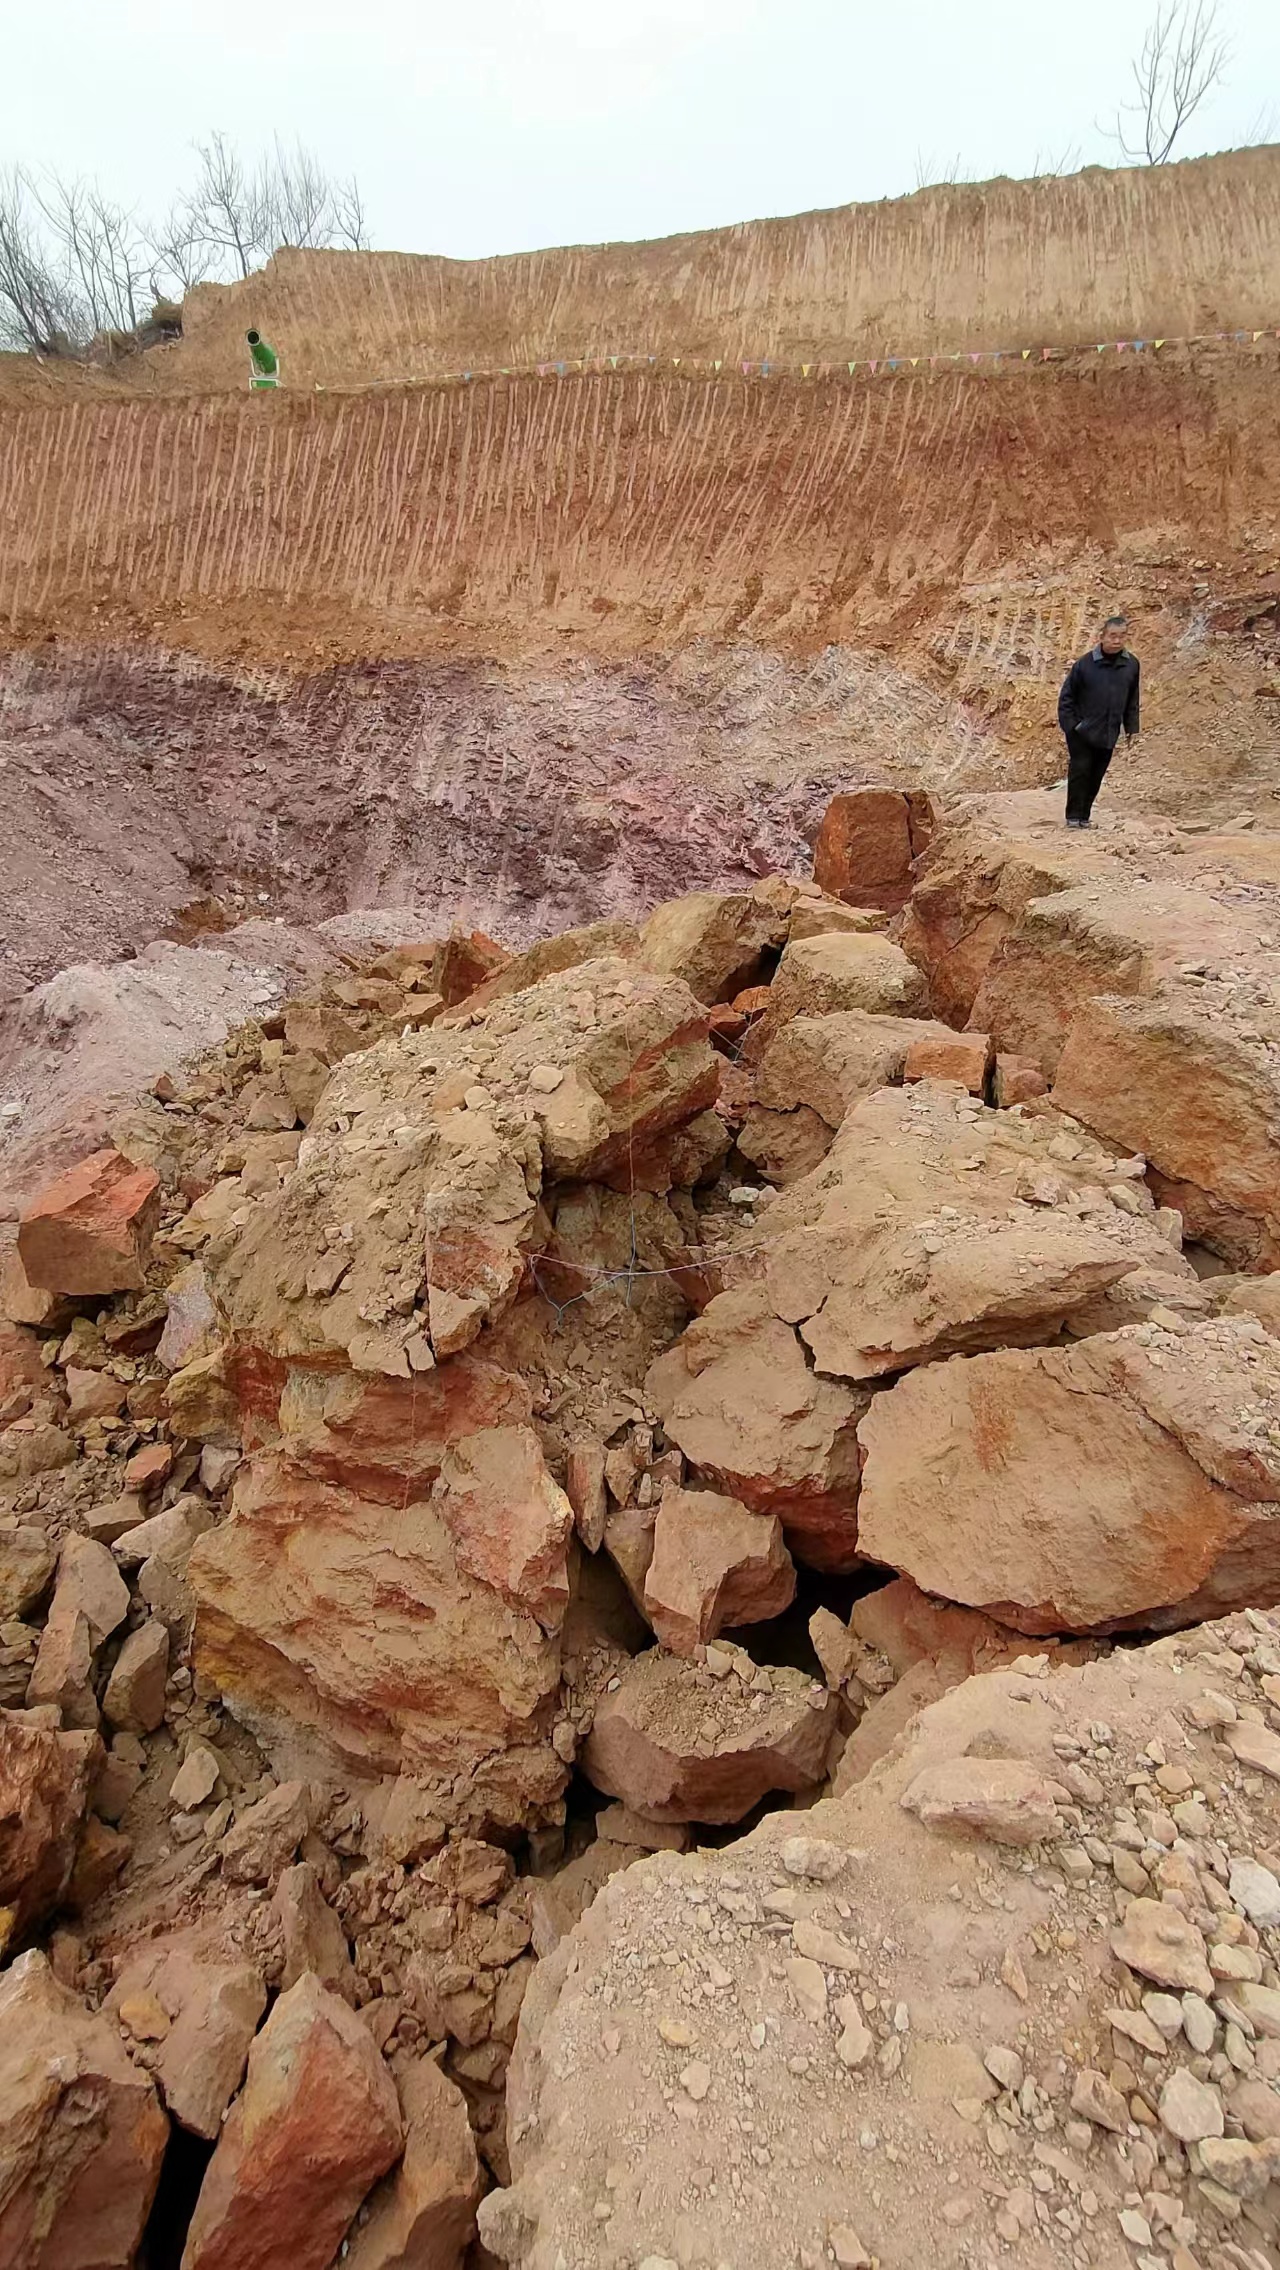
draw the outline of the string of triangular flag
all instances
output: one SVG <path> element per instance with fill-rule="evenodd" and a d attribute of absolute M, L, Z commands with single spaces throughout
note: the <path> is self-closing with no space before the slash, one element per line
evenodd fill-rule
<path fill-rule="evenodd" d="M 838 376 L 893 374 L 905 369 L 992 366 L 1058 361 L 1089 354 L 1151 354 L 1170 348 L 1244 344 L 1257 345 L 1263 338 L 1280 340 L 1280 325 L 1252 329 L 1080 343 L 1073 346 L 1048 345 L 1016 348 L 884 355 L 838 361 L 825 359 L 791 362 L 773 357 L 747 359 L 683 355 L 607 353 L 484 370 L 468 369 L 441 376 L 467 382 L 482 378 L 536 376 L 541 379 L 662 368 L 713 377 L 725 372 L 766 379 L 772 376 L 826 379 Z"/>

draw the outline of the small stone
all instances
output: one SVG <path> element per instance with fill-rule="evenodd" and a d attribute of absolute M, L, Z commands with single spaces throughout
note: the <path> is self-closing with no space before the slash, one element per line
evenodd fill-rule
<path fill-rule="evenodd" d="M 690 2098 L 695 2102 L 703 2102 L 710 2088 L 712 2076 L 710 2068 L 702 2061 L 694 2061 L 680 2074 L 680 2084 Z"/>
<path fill-rule="evenodd" d="M 1212 2049 L 1216 2035 L 1217 2023 L 1213 2010 L 1201 1996 L 1187 1993 L 1181 2000 L 1181 2026 L 1191 2048 L 1199 2055 L 1207 2055 Z"/>
<path fill-rule="evenodd" d="M 1177 1765 L 1159 1765 L 1154 1777 L 1159 1787 L 1168 1795 L 1180 1798 L 1189 1795 L 1194 1785 L 1193 1777 L 1185 1767 Z"/>
<path fill-rule="evenodd" d="M 1021 2087 L 1025 2070 L 1022 2058 L 1012 2049 L 1002 2045 L 993 2045 L 984 2052 L 983 2065 L 1003 2090 L 1014 2093 Z"/>
<path fill-rule="evenodd" d="M 825 2018 L 827 2006 L 827 1986 L 825 1976 L 820 1966 L 809 1958 L 797 1957 L 788 1960 L 784 1967 L 788 1983 L 797 2006 L 805 2017 L 814 2023 L 821 2023 Z"/>
<path fill-rule="evenodd" d="M 531 1067 L 528 1074 L 528 1085 L 533 1092 L 548 1095 L 554 1093 L 562 1085 L 565 1075 L 561 1068 L 547 1064 L 538 1064 Z"/>
<path fill-rule="evenodd" d="M 1165 2129 L 1182 2144 L 1198 2143 L 1207 2138 L 1223 2136 L 1224 2118 L 1221 2096 L 1216 2088 L 1197 2080 L 1186 2068 L 1179 2067 L 1167 2080 L 1161 2092 L 1159 2103 L 1160 2120 Z"/>
<path fill-rule="evenodd" d="M 1213 1982 L 1206 1958 L 1203 1934 L 1175 1909 L 1144 1897 L 1131 1900 L 1122 1924 L 1111 1931 L 1111 1950 L 1131 1969 L 1161 1985 L 1207 1995 L 1213 1992 Z"/>
<path fill-rule="evenodd" d="M 1025 1969 L 1016 1949 L 1011 1945 L 1006 1951 L 1002 1962 L 1000 1975 L 1002 1983 L 1024 2004 L 1028 1999 L 1030 1991 Z"/>
<path fill-rule="evenodd" d="M 1253 1859 L 1233 1859 L 1230 1864 L 1228 1888 L 1233 1901 L 1259 1930 L 1280 1928 L 1280 1882 L 1270 1869 Z"/>
<path fill-rule="evenodd" d="M 835 2002 L 834 2012 L 843 2029 L 837 2041 L 837 2056 L 846 2069 L 859 2070 L 871 2055 L 875 2046 L 874 2036 L 865 2025 L 857 1998 L 853 1995 L 844 1995 Z"/>
<path fill-rule="evenodd" d="M 691 2048 L 695 2045 L 697 2038 L 696 2030 L 686 2022 L 668 2017 L 662 2017 L 658 2023 L 658 2031 L 661 2039 L 671 2047 L 684 2049 Z"/>
<path fill-rule="evenodd" d="M 1184 2014 L 1182 2002 L 1176 1997 L 1156 1992 L 1147 1992 L 1142 1995 L 1142 2008 L 1165 2042 L 1173 2040 L 1182 2028 Z"/>
<path fill-rule="evenodd" d="M 1118 2218 L 1122 2233 L 1130 2243 L 1146 2247 L 1152 2244 L 1152 2235 L 1149 2223 L 1141 2213 L 1132 2209 L 1121 2210 Z"/>
<path fill-rule="evenodd" d="M 205 1802 L 214 1793 L 220 1772 L 220 1764 L 214 1752 L 205 1745 L 196 1745 L 188 1753 L 170 1785 L 169 1802 L 182 1811 L 190 1811 Z"/>
<path fill-rule="evenodd" d="M 1128 2113 L 1124 2098 L 1098 2070 L 1085 2068 L 1078 2074 L 1072 2091 L 1071 2111 L 1084 2119 L 1115 2133 L 1123 2133 L 1128 2125 Z"/>
<path fill-rule="evenodd" d="M 1110 2007 L 1105 2014 L 1114 2030 L 1149 2054 L 1164 2055 L 1167 2041 L 1150 2017 L 1142 2010 L 1135 2011 L 1121 2007 Z"/>
<path fill-rule="evenodd" d="M 839 2270 L 872 2270 L 873 2259 L 852 2227 L 847 2225 L 832 2225 L 828 2231 L 829 2243 Z"/>
<path fill-rule="evenodd" d="M 1247 2200 L 1259 2199 L 1267 2188 L 1275 2169 L 1274 2155 L 1265 2147 L 1239 2139 L 1209 2138 L 1200 2144 L 1200 2162 L 1203 2175 L 1234 2197 Z"/>
<path fill-rule="evenodd" d="M 1223 1738 L 1237 1762 L 1276 1781 L 1280 1781 L 1280 1735 L 1251 1720 L 1244 1720 L 1225 1729 Z"/>
<path fill-rule="evenodd" d="M 842 1872 L 849 1858 L 848 1851 L 827 1841 L 809 1837 L 794 1837 L 785 1841 L 779 1849 L 779 1859 L 785 1872 L 794 1877 L 829 1882 Z"/>

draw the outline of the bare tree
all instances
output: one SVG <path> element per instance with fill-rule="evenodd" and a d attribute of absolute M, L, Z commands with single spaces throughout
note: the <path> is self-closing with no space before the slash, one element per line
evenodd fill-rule
<path fill-rule="evenodd" d="M 239 154 L 223 134 L 214 131 L 206 144 L 196 144 L 201 167 L 188 205 L 194 239 L 209 249 L 216 263 L 220 257 L 233 263 L 241 278 L 248 276 L 254 263 L 272 250 L 272 220 L 271 201 L 263 167 L 256 172 L 247 171 Z"/>
<path fill-rule="evenodd" d="M 1184 128 L 1223 76 L 1231 53 L 1228 40 L 1219 28 L 1219 0 L 1159 0 L 1133 71 L 1138 98 L 1118 111 L 1113 133 L 1127 161 L 1155 165 L 1167 163 Z"/>
<path fill-rule="evenodd" d="M 356 177 L 352 175 L 345 183 L 338 184 L 334 191 L 334 215 L 332 241 L 354 250 L 365 251 L 371 249 L 362 197 Z"/>
<path fill-rule="evenodd" d="M 152 262 L 148 245 L 133 215 L 107 199 L 95 185 L 79 179 L 69 183 L 54 175 L 31 191 L 46 223 L 46 233 L 74 301 L 83 309 L 87 333 L 135 330 L 149 301 Z"/>
<path fill-rule="evenodd" d="M 1059 152 L 1037 148 L 1031 171 L 1031 178 L 1062 177 L 1079 169 L 1081 154 L 1079 145 L 1068 145 Z"/>
<path fill-rule="evenodd" d="M 40 207 L 29 177 L 17 167 L 0 177 L 0 344 L 42 355 L 71 353 L 89 335 L 86 313 L 45 235 Z"/>
<path fill-rule="evenodd" d="M 936 160 L 932 153 L 926 154 L 917 148 L 914 175 L 914 187 L 918 190 L 931 186 L 954 184 L 961 178 L 961 158 L 958 152 L 948 161 Z"/>

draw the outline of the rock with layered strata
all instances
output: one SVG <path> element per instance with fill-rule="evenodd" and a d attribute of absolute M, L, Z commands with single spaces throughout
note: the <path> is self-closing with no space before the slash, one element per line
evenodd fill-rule
<path fill-rule="evenodd" d="M 1250 1318 L 1193 1324 L 1177 1332 L 1146 1324 L 1052 1349 L 1004 1351 L 918 1369 L 876 1400 L 859 1430 L 865 1457 L 859 1516 L 864 1550 L 920 1583 L 1028 1633 L 1172 1627 L 1246 1605 L 1265 1606 L 1280 1598 L 1280 1417 L 1280 1348 Z"/>
<path fill-rule="evenodd" d="M 596 1787 L 654 1821 L 724 1823 L 739 1820 L 772 1791 L 798 1792 L 814 1787 L 823 1777 L 835 1721 L 835 1699 L 796 1670 L 772 1666 L 763 1673 L 735 1651 L 726 1677 L 655 1649 L 635 1659 L 597 1706 L 593 1728 L 581 1757 L 582 1768 Z"/>
<path fill-rule="evenodd" d="M 669 1486 L 663 1492 L 655 1525 L 653 1554 L 644 1581 L 644 1610 L 660 1643 L 674 1653 L 692 1657 L 699 1646 L 725 1629 L 770 1619 L 787 1608 L 795 1594 L 795 1574 L 778 1518 L 750 1512 L 740 1501 L 716 1493 Z"/>

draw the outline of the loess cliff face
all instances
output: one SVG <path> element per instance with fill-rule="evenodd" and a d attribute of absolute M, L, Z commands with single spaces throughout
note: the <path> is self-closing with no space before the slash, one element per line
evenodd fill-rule
<path fill-rule="evenodd" d="M 793 862 L 832 788 L 878 777 L 946 790 L 1043 784 L 1062 769 L 1053 702 L 1063 667 L 1117 602 L 1128 608 L 1147 671 L 1143 740 L 1115 777 L 1138 808 L 1266 816 L 1280 752 L 1280 451 L 1275 426 L 1280 296 L 1280 158 L 1255 152 L 1142 174 L 965 188 L 662 243 L 463 264 L 395 256 L 282 254 L 246 285 L 192 294 L 183 341 L 104 371 L 61 372 L 0 358 L 0 749 L 20 849 L 1 945 L 9 994 L 68 959 L 136 944 L 210 894 L 291 914 L 398 900 L 485 922 L 511 939 Z M 607 352 L 613 339 L 660 349 L 667 366 L 438 381 L 449 369 Z M 921 361 L 875 374 L 743 376 L 734 354 L 882 356 L 888 344 Z M 287 386 L 276 398 L 247 395 L 240 360 L 249 318 L 281 345 Z M 975 343 L 1060 342 L 1060 359 L 970 363 Z M 1064 352 L 1098 331 L 1169 339 L 1159 353 Z M 1234 336 L 1189 347 L 1176 334 L 1229 326 Z M 724 369 L 670 367 L 715 351 Z"/>

